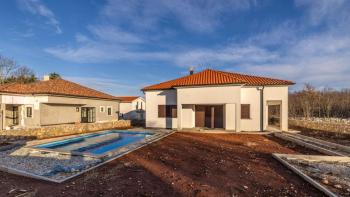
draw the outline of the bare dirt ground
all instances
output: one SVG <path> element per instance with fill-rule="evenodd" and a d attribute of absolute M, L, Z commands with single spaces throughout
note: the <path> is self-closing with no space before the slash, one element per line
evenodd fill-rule
<path fill-rule="evenodd" d="M 177 133 L 113 161 L 63 184 L 54 184 L 0 172 L 0 196 L 14 196 L 24 193 L 34 196 L 164 196 L 323 196 L 321 193 L 273 159 L 270 153 L 297 153 L 303 148 L 297 147 L 296 151 L 283 146 L 270 138 L 258 135 Z"/>
<path fill-rule="evenodd" d="M 302 132 L 300 134 L 316 138 L 323 140 L 348 146 L 350 146 L 350 133 L 341 133 L 337 132 L 325 131 L 310 129 L 302 127 L 290 126 L 290 129 L 294 129 Z"/>

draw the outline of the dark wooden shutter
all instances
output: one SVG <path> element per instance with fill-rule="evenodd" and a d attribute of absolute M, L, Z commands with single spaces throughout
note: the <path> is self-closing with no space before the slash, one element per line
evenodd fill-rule
<path fill-rule="evenodd" d="M 164 105 L 158 105 L 158 116 L 159 118 L 163 118 L 166 117 L 166 106 Z"/>
<path fill-rule="evenodd" d="M 241 104 L 241 119 L 250 119 L 250 104 Z"/>
<path fill-rule="evenodd" d="M 161 118 L 177 118 L 177 106 L 175 105 L 158 105 L 158 117 Z"/>
<path fill-rule="evenodd" d="M 177 118 L 177 106 L 176 105 L 172 105 L 171 110 L 171 117 L 173 118 Z"/>

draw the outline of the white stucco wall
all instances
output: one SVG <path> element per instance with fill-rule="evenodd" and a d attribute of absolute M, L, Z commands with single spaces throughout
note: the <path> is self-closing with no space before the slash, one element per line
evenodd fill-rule
<path fill-rule="evenodd" d="M 131 103 L 130 103 L 122 102 L 124 103 L 120 103 L 119 108 L 120 106 L 119 112 L 123 114 L 125 114 L 131 111 L 132 111 L 132 107 Z"/>
<path fill-rule="evenodd" d="M 194 125 L 194 119 L 192 120 L 183 117 L 188 117 L 187 112 L 189 111 L 181 109 L 183 104 L 203 104 L 201 105 L 209 104 L 213 104 L 224 105 L 224 126 L 226 130 L 233 130 L 240 131 L 240 121 L 234 117 L 240 117 L 240 102 L 241 86 L 202 86 L 200 87 L 185 87 L 177 88 L 177 101 L 178 117 L 178 129 L 185 128 L 184 126 L 190 125 Z"/>
<path fill-rule="evenodd" d="M 146 105 L 146 127 L 161 128 L 177 128 L 177 118 L 158 118 L 158 105 L 176 105 L 177 101 L 176 90 L 161 90 L 159 91 L 146 91 L 145 93 Z"/>
<path fill-rule="evenodd" d="M 119 101 L 113 100 L 96 99 L 88 98 L 84 98 L 53 96 L 49 96 L 48 103 L 59 104 L 82 105 L 80 106 L 83 107 L 95 107 L 96 109 L 96 122 L 100 122 L 112 120 L 117 120 L 118 116 L 117 112 L 119 112 Z M 112 114 L 108 115 L 107 111 L 107 107 L 111 107 L 112 109 Z M 104 107 L 104 111 L 102 112 L 100 111 L 100 107 Z"/>
<path fill-rule="evenodd" d="M 260 129 L 260 91 L 256 88 L 258 87 L 242 87 L 241 92 L 241 104 L 250 104 L 250 119 L 241 119 L 241 130 L 244 131 L 259 131 Z"/>
<path fill-rule="evenodd" d="M 224 127 L 226 130 L 247 131 L 260 131 L 260 92 L 257 87 L 237 86 L 211 86 L 205 87 L 182 87 L 175 90 L 155 91 L 145 91 L 147 108 L 146 115 L 146 126 L 164 128 L 167 126 L 175 129 L 190 128 L 195 128 L 195 116 L 194 105 L 218 104 L 224 106 Z M 282 130 L 288 130 L 288 86 L 268 86 L 264 88 L 264 129 L 266 129 L 268 120 L 267 121 L 268 112 L 267 103 L 271 101 L 279 101 L 282 103 L 281 108 L 281 115 L 282 119 L 281 126 Z M 177 105 L 178 118 L 158 118 L 158 105 Z M 250 119 L 241 119 L 241 104 L 250 104 Z"/>
<path fill-rule="evenodd" d="M 132 101 L 131 106 L 132 104 L 131 109 L 132 110 L 137 110 L 137 106 L 138 104 L 138 108 L 139 110 L 143 109 L 141 110 L 146 110 L 146 105 L 145 100 L 141 97 L 138 98 Z"/>
<path fill-rule="evenodd" d="M 182 106 L 182 127 L 185 128 L 194 128 L 195 126 L 195 106 L 193 105 L 186 105 L 186 104 Z"/>
<path fill-rule="evenodd" d="M 62 96 L 50 96 L 44 95 L 40 96 L 24 95 L 11 95 L 5 94 L 0 96 L 1 106 L 1 110 L 5 110 L 5 105 L 19 105 L 19 125 L 22 127 L 38 127 L 42 125 L 55 124 L 78 122 L 80 121 L 80 109 L 78 113 L 75 107 L 96 107 L 96 121 L 101 122 L 111 120 L 117 120 L 119 115 L 115 112 L 119 112 L 119 101 L 99 99 L 85 98 L 70 97 Z M 32 107 L 32 117 L 26 117 L 26 107 Z M 112 114 L 108 115 L 107 111 L 107 107 L 112 107 Z M 105 107 L 105 111 L 101 113 L 99 109 L 101 106 Z M 4 115 L 1 119 L 4 124 L 6 122 Z M 0 122 L 3 128 L 3 129 L 7 126 Z"/>

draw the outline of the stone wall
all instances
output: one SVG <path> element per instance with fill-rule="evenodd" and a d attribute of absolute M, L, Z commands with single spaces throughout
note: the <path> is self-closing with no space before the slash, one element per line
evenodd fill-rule
<path fill-rule="evenodd" d="M 347 119 L 334 119 L 312 118 L 308 119 L 302 118 L 293 118 L 289 119 L 289 125 L 291 126 L 295 126 L 324 131 L 337 132 L 350 133 L 350 121 Z"/>
<path fill-rule="evenodd" d="M 123 129 L 130 128 L 131 124 L 129 120 L 118 120 L 114 121 L 94 123 L 86 123 L 66 124 L 62 125 L 48 126 L 37 128 L 20 129 L 14 130 L 0 130 L 0 138 L 4 138 L 13 140 L 16 139 L 25 139 L 29 138 L 34 139 L 41 139 L 55 137 L 92 132 L 95 131 L 113 129 Z"/>

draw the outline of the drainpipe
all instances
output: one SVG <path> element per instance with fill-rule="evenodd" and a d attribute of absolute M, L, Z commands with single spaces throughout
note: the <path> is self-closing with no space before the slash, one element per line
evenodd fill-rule
<path fill-rule="evenodd" d="M 263 129 L 264 121 L 264 104 L 263 106 L 264 102 L 264 86 L 259 87 L 257 88 L 260 92 L 260 131 L 263 132 L 264 128 Z"/>

